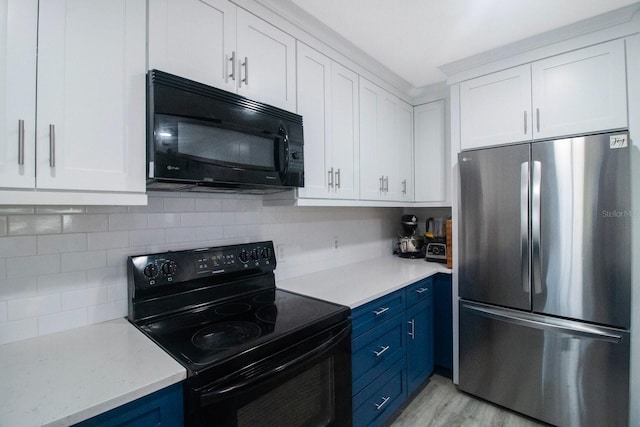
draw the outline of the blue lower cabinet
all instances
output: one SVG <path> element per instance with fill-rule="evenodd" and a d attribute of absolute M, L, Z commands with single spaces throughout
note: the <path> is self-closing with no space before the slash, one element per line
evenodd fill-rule
<path fill-rule="evenodd" d="M 408 395 L 412 394 L 433 372 L 434 368 L 434 342 L 433 329 L 434 325 L 433 308 L 433 298 L 427 298 L 407 309 L 406 315 L 407 321 L 407 375 Z"/>
<path fill-rule="evenodd" d="M 96 426 L 105 427 L 158 427 L 162 426 L 181 427 L 184 425 L 183 399 L 183 391 L 182 384 L 178 383 L 101 414 L 75 425 L 82 427 Z"/>
<path fill-rule="evenodd" d="M 406 377 L 406 361 L 403 357 L 391 367 L 385 374 L 379 377 L 354 397 L 353 401 L 354 407 L 353 427 L 375 427 L 384 425 L 388 419 L 405 401 L 407 396 Z"/>
<path fill-rule="evenodd" d="M 453 364 L 453 329 L 452 306 L 452 293 L 451 274 L 438 273 L 434 279 L 434 362 L 437 368 L 443 369 L 445 374 L 449 375 L 452 374 Z"/>

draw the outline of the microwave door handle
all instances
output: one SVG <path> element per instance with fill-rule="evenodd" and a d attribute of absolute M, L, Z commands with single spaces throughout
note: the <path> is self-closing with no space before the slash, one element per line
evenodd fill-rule
<path fill-rule="evenodd" d="M 275 152 L 275 160 L 279 170 L 282 172 L 286 172 L 288 169 L 288 165 L 289 155 L 288 157 L 289 149 L 289 141 L 288 136 L 285 129 L 281 129 L 281 133 L 276 139 L 278 146 Z"/>

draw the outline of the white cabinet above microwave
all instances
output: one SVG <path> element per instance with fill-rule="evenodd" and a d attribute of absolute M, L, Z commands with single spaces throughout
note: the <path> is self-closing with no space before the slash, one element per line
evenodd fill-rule
<path fill-rule="evenodd" d="M 154 0 L 149 3 L 149 69 L 157 69 L 211 86 L 237 93 L 246 97 L 291 111 L 296 112 L 295 51 L 295 39 L 267 22 L 225 0 Z"/>

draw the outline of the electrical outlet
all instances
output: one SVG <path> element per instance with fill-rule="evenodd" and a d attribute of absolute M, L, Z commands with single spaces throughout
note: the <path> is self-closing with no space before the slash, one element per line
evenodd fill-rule
<path fill-rule="evenodd" d="M 334 248 L 336 251 L 339 247 L 339 241 L 337 236 L 334 236 Z"/>

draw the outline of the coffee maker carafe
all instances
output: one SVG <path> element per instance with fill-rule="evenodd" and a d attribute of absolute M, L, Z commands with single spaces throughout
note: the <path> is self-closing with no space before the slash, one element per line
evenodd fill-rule
<path fill-rule="evenodd" d="M 419 219 L 414 215 L 403 215 L 401 218 L 402 231 L 399 235 L 398 242 L 398 248 L 397 252 L 400 257 L 407 258 L 420 258 L 425 255 L 422 251 L 424 242 L 423 238 L 415 235 Z"/>
<path fill-rule="evenodd" d="M 448 218 L 439 217 L 441 218 L 428 218 L 426 222 L 425 243 L 426 247 L 425 256 L 425 260 L 442 263 L 446 263 L 446 222 Z"/>

